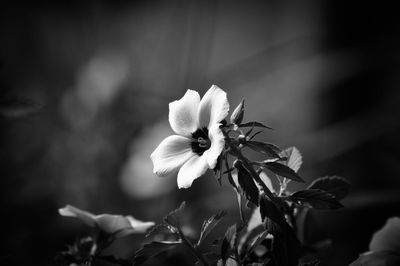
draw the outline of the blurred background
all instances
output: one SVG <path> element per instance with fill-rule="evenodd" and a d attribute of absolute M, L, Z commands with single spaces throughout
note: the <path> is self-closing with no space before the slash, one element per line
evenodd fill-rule
<path fill-rule="evenodd" d="M 80 223 L 58 215 L 57 209 L 68 204 L 97 213 L 131 214 L 138 219 L 159 222 L 164 215 L 185 200 L 188 204 L 188 216 L 195 235 L 203 220 L 220 209 L 228 210 L 227 224 L 238 217 L 236 195 L 226 181 L 221 188 L 211 174 L 197 180 L 189 190 L 178 190 L 175 177 L 159 178 L 153 174 L 149 155 L 161 140 L 172 133 L 168 123 L 168 103 L 182 97 L 187 89 L 197 90 L 202 95 L 213 83 L 227 91 L 232 110 L 244 97 L 247 105 L 245 119 L 261 121 L 275 128 L 259 137 L 282 147 L 296 146 L 302 153 L 304 164 L 299 173 L 308 183 L 320 176 L 337 175 L 348 178 L 353 184 L 352 193 L 342 202 L 347 208 L 332 212 L 313 212 L 314 219 L 322 237 L 333 239 L 333 249 L 323 255 L 323 265 L 347 265 L 367 249 L 371 234 L 383 225 L 387 217 L 400 214 L 400 108 L 400 23 L 397 9 L 392 6 L 370 1 L 359 3 L 332 1 L 164 1 L 81 1 L 75 4 L 69 1 L 15 2 L 2 4 L 0 11 L 0 41 L 1 205 L 1 240 L 0 260 L 2 265 L 52 265 L 55 253 L 64 249 L 82 229 Z M 143 239 L 137 235 L 120 241 L 119 245 L 135 248 Z"/>

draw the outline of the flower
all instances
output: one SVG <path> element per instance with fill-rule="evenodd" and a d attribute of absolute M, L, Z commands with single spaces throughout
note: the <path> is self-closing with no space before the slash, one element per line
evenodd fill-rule
<path fill-rule="evenodd" d="M 168 137 L 163 140 L 150 156 L 154 166 L 153 172 L 159 176 L 165 176 L 179 170 L 177 177 L 177 183 L 179 188 L 187 188 L 191 186 L 193 181 L 205 173 L 207 169 L 212 169 L 216 167 L 217 161 L 224 148 L 225 143 L 224 136 L 220 129 L 220 123 L 228 115 L 229 107 L 226 92 L 213 84 L 200 101 L 199 93 L 189 89 L 182 98 L 169 104 L 169 122 L 171 127 L 176 134 Z"/>
<path fill-rule="evenodd" d="M 136 219 L 131 216 L 127 216 L 106 214 L 95 215 L 86 211 L 80 209 L 70 205 L 67 205 L 63 208 L 59 208 L 59 214 L 63 216 L 71 217 L 75 217 L 79 219 L 86 224 L 91 227 L 97 227 L 102 231 L 108 234 L 115 234 L 116 236 L 121 237 L 134 233 L 145 233 L 147 229 L 154 225 L 154 222 L 144 222 Z"/>

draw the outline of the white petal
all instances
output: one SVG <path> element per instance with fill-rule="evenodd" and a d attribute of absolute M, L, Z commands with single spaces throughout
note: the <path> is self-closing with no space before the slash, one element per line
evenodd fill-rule
<path fill-rule="evenodd" d="M 229 104 L 226 93 L 216 85 L 212 85 L 210 89 L 204 95 L 200 102 L 198 115 L 199 117 L 199 123 L 200 127 L 206 127 L 208 128 L 214 124 L 220 122 L 228 115 L 229 109 Z"/>
<path fill-rule="evenodd" d="M 195 156 L 193 157 L 184 164 L 179 171 L 177 178 L 178 187 L 181 188 L 188 188 L 192 185 L 193 181 L 205 173 L 208 168 L 208 164 L 206 158 L 206 156 L 203 156 L 209 151 L 205 151 L 202 156 Z"/>
<path fill-rule="evenodd" d="M 165 176 L 171 173 L 176 170 L 180 167 L 193 156 L 195 155 L 191 148 L 191 140 L 185 137 L 176 135 L 172 135 L 164 139 L 154 151 L 150 156 L 154 166 L 153 171 L 156 174 L 160 176 Z"/>
<path fill-rule="evenodd" d="M 215 124 L 210 127 L 208 135 L 210 139 L 211 143 L 211 145 L 208 151 L 207 156 L 207 162 L 209 166 L 210 170 L 211 169 L 215 168 L 219 156 L 223 150 L 225 145 L 225 141 L 224 136 L 222 132 L 219 127 L 222 124 L 216 123 L 218 124 Z"/>
<path fill-rule="evenodd" d="M 198 126 L 198 108 L 200 101 L 200 97 L 198 92 L 191 90 L 187 90 L 184 96 L 179 100 L 174 101 L 169 104 L 169 122 L 171 126 L 175 133 L 185 136 L 191 136 L 191 134 L 197 130 Z"/>
<path fill-rule="evenodd" d="M 82 210 L 70 205 L 67 205 L 63 208 L 61 208 L 58 210 L 60 215 L 70 217 L 75 217 L 79 219 L 86 224 L 91 227 L 94 227 L 96 224 L 95 215 L 86 211 Z"/>

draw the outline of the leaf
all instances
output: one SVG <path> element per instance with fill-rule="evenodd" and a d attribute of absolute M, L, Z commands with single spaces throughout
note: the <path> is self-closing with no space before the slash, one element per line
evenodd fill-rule
<path fill-rule="evenodd" d="M 281 157 L 286 157 L 287 159 L 284 164 L 288 166 L 290 168 L 297 173 L 302 164 L 302 156 L 299 150 L 295 147 L 291 147 L 282 151 L 280 154 Z"/>
<path fill-rule="evenodd" d="M 152 243 L 146 244 L 140 249 L 135 253 L 133 261 L 134 265 L 141 265 L 147 261 L 149 259 L 167 251 L 183 243 L 179 241 L 164 241 L 160 242 L 154 241 Z"/>
<path fill-rule="evenodd" d="M 157 225 L 151 228 L 145 236 L 146 238 L 155 235 L 169 235 L 174 234 L 178 236 L 180 235 L 175 231 L 175 227 L 173 227 L 167 224 L 163 223 L 159 224 L 157 224 Z"/>
<path fill-rule="evenodd" d="M 226 212 L 224 211 L 220 211 L 220 212 L 214 215 L 207 220 L 203 222 L 203 223 L 200 236 L 198 241 L 196 245 L 199 246 L 202 242 L 213 229 L 221 220 L 226 214 Z"/>
<path fill-rule="evenodd" d="M 259 191 L 251 175 L 248 171 L 242 164 L 239 160 L 235 165 L 238 171 L 238 182 L 243 191 L 244 194 L 248 200 L 258 206 L 259 202 Z"/>
<path fill-rule="evenodd" d="M 317 189 L 309 189 L 305 190 L 301 190 L 294 193 L 289 196 L 290 200 L 297 201 L 308 204 L 312 207 L 316 209 L 337 209 L 343 207 L 343 206 L 340 202 L 336 200 L 335 196 L 323 190 Z"/>
<path fill-rule="evenodd" d="M 222 260 L 218 260 L 217 265 L 218 266 L 239 266 L 239 264 L 236 260 L 232 258 L 229 258 L 225 261 L 227 262 L 223 262 Z"/>
<path fill-rule="evenodd" d="M 270 143 L 266 143 L 257 141 L 248 141 L 243 144 L 253 150 L 266 155 L 273 158 L 280 158 L 279 153 L 281 152 L 280 148 L 275 145 Z"/>
<path fill-rule="evenodd" d="M 210 265 L 216 265 L 218 260 L 220 259 L 220 255 L 213 252 L 206 252 L 208 253 L 204 253 L 203 256 Z M 195 264 L 195 266 L 204 266 L 202 262 L 199 259 Z"/>
<path fill-rule="evenodd" d="M 176 228 L 180 228 L 180 219 L 182 214 L 185 207 L 185 202 L 183 201 L 179 207 L 175 210 L 170 212 L 165 218 L 164 216 L 164 221 L 168 224 Z"/>
<path fill-rule="evenodd" d="M 227 260 L 232 252 L 233 251 L 235 250 L 237 238 L 237 228 L 236 223 L 228 228 L 223 239 L 221 246 L 221 257 L 224 265 Z"/>
<path fill-rule="evenodd" d="M 281 231 L 276 231 L 278 232 L 273 233 L 272 232 L 273 236 L 271 248 L 271 254 L 275 264 L 272 265 L 282 265 L 293 266 L 298 264 L 298 260 L 301 254 L 301 245 L 294 231 L 286 221 Z"/>
<path fill-rule="evenodd" d="M 236 124 L 236 125 L 241 123 L 243 119 L 244 115 L 244 101 L 243 99 L 235 109 L 232 114 L 230 118 L 231 123 Z"/>
<path fill-rule="evenodd" d="M 285 222 L 285 220 L 282 213 L 276 205 L 267 196 L 263 195 L 262 195 L 260 199 L 260 210 L 261 218 L 263 222 L 268 218 L 278 225 L 281 229 Z M 271 232 L 269 233 L 274 233 L 272 232 Z"/>
<path fill-rule="evenodd" d="M 249 122 L 245 123 L 239 125 L 239 127 L 260 127 L 265 128 L 272 129 L 272 128 L 259 122 L 251 121 L 253 122 Z"/>
<path fill-rule="evenodd" d="M 278 162 L 266 162 L 262 164 L 268 169 L 274 173 L 278 175 L 294 181 L 304 183 L 304 180 L 292 169 L 285 165 Z"/>
<path fill-rule="evenodd" d="M 127 216 L 120 215 L 106 214 L 95 215 L 89 212 L 80 209 L 70 205 L 66 205 L 64 208 L 60 208 L 59 211 L 60 215 L 70 217 L 76 217 L 84 223 L 91 227 L 98 229 L 103 233 L 109 236 L 118 237 L 122 237 L 134 233 L 145 233 L 148 229 L 154 225 L 154 222 L 144 222 L 136 219 L 129 215 Z"/>
<path fill-rule="evenodd" d="M 7 119 L 19 119 L 33 116 L 41 112 L 44 107 L 42 103 L 36 102 L 33 100 L 25 97 L 17 96 L 10 96 L 6 97 L 0 97 L 0 117 L 3 117 Z"/>
<path fill-rule="evenodd" d="M 323 190 L 331 194 L 338 200 L 340 200 L 344 198 L 349 192 L 351 188 L 351 185 L 349 181 L 344 178 L 336 176 L 328 176 L 326 177 L 322 177 L 315 180 L 309 185 L 308 189 L 318 189 Z"/>

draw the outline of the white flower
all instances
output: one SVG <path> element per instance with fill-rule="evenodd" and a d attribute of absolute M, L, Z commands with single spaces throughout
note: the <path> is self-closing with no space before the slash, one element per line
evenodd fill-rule
<path fill-rule="evenodd" d="M 205 173 L 207 169 L 211 169 L 215 168 L 219 156 L 223 150 L 225 143 L 224 136 L 220 129 L 220 122 L 228 115 L 229 109 L 229 105 L 226 93 L 214 84 L 205 94 L 201 100 L 198 92 L 189 89 L 182 98 L 169 104 L 169 122 L 171 127 L 176 134 L 168 137 L 163 140 L 150 156 L 154 166 L 153 172 L 160 176 L 165 176 L 178 170 L 177 181 L 179 188 L 187 188 L 191 186 L 193 181 Z"/>
<path fill-rule="evenodd" d="M 95 215 L 86 211 L 82 210 L 70 205 L 67 205 L 63 208 L 59 208 L 59 214 L 63 216 L 71 217 L 75 217 L 79 219 L 84 223 L 91 227 L 98 227 L 102 231 L 108 234 L 116 234 L 117 237 L 122 237 L 134 233 L 145 233 L 147 229 L 154 225 L 154 222 L 144 222 L 136 219 L 131 216 L 114 215 L 108 214 Z"/>

